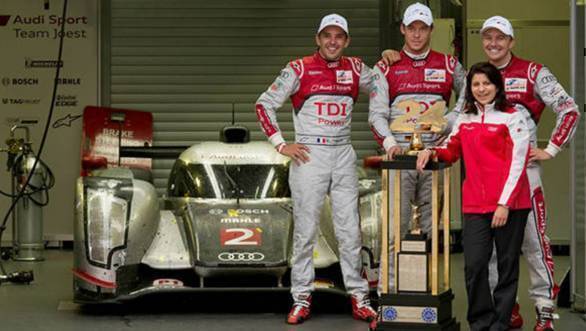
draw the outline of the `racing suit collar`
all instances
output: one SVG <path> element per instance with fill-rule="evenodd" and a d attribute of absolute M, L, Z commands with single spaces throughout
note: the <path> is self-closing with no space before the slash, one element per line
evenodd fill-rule
<path fill-rule="evenodd" d="M 511 65 L 511 63 L 513 63 L 516 58 L 516 57 L 511 51 L 511 57 L 508 62 L 502 65 L 497 67 L 498 70 L 502 70 L 505 69 Z"/>
<path fill-rule="evenodd" d="M 403 53 L 413 60 L 418 61 L 423 60 L 427 58 L 431 50 L 430 46 L 426 51 L 420 54 L 415 54 L 411 53 L 404 49 L 402 51 Z"/>
<path fill-rule="evenodd" d="M 475 101 L 475 105 L 478 111 L 486 113 L 487 112 L 493 111 L 495 108 L 495 101 L 492 102 L 486 105 L 483 105 Z"/>
<path fill-rule="evenodd" d="M 318 50 L 314 54 L 314 58 L 316 62 L 325 67 L 330 68 L 338 68 L 341 64 L 342 56 L 336 61 L 328 61 L 322 57 Z"/>

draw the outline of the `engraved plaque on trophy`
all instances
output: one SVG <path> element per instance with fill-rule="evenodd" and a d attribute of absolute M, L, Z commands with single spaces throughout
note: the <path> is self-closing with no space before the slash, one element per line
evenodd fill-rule
<path fill-rule="evenodd" d="M 439 101 L 435 103 L 427 109 L 421 109 L 424 107 L 421 103 L 411 100 L 406 100 L 399 103 L 397 107 L 404 110 L 405 114 L 401 115 L 392 122 L 389 129 L 394 133 L 405 133 L 411 135 L 409 148 L 404 154 L 411 155 L 416 155 L 425 148 L 422 135 L 441 132 L 445 129 L 447 122 L 444 117 L 445 105 L 445 101 Z"/>
<path fill-rule="evenodd" d="M 421 206 L 411 202 L 411 211 L 412 209 L 410 229 L 401 241 L 400 250 L 397 255 L 398 261 L 398 292 L 419 292 L 426 293 L 430 291 L 429 284 L 429 266 L 430 242 L 422 231 L 420 224 L 421 214 L 420 210 Z"/>

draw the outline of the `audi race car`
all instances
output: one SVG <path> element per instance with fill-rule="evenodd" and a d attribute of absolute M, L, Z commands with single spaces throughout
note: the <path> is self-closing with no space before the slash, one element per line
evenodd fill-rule
<path fill-rule="evenodd" d="M 161 291 L 199 291 L 241 288 L 279 290 L 288 290 L 293 222 L 291 197 L 288 182 L 289 159 L 280 154 L 267 142 L 250 142 L 247 128 L 232 126 L 223 129 L 220 141 L 199 143 L 182 151 L 176 160 L 169 176 L 166 195 L 160 199 L 150 178 L 132 169 L 111 168 L 94 171 L 91 176 L 80 177 L 77 182 L 74 234 L 74 300 L 79 303 L 101 303 L 118 302 Z M 379 247 L 378 238 L 380 199 L 380 182 L 375 178 L 362 178 L 360 182 L 360 209 L 363 244 L 364 276 L 376 287 Z M 316 272 L 316 291 L 344 291 L 337 267 L 338 253 L 328 201 L 325 201 L 314 256 Z M 125 155 L 160 157 L 170 156 L 170 151 L 157 152 L 157 148 L 141 148 L 128 148 Z"/>

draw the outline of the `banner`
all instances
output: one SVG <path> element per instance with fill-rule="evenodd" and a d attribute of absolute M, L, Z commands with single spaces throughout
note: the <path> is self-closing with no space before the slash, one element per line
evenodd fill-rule
<path fill-rule="evenodd" d="M 38 151 L 50 106 L 57 67 L 61 67 L 53 114 L 42 158 L 52 170 L 56 178 L 56 186 L 50 191 L 51 203 L 43 209 L 45 234 L 47 239 L 65 240 L 71 238 L 75 181 L 80 171 L 80 145 L 83 108 L 87 105 L 99 105 L 99 70 L 100 66 L 99 35 L 99 0 L 68 1 L 67 16 L 62 20 L 63 0 L 0 0 L 0 33 L 1 47 L 0 76 L 0 145 L 1 149 L 12 125 L 26 122 L 30 128 L 33 151 Z M 4 191 L 10 189 L 10 175 L 1 167 L 0 186 Z M 62 24 L 65 23 L 62 61 L 57 61 Z M 9 199 L 0 197 L 0 210 L 8 210 Z M 4 163 L 7 154 L 0 152 L 0 163 Z"/>

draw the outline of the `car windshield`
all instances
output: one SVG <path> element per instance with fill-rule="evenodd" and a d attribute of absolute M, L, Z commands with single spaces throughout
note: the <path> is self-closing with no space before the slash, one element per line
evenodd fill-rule
<path fill-rule="evenodd" d="M 290 197 L 288 182 L 288 164 L 185 164 L 179 161 L 174 167 L 170 176 L 169 185 L 169 196 L 181 197 L 214 198 L 228 199 L 233 198 L 258 199 Z"/>

